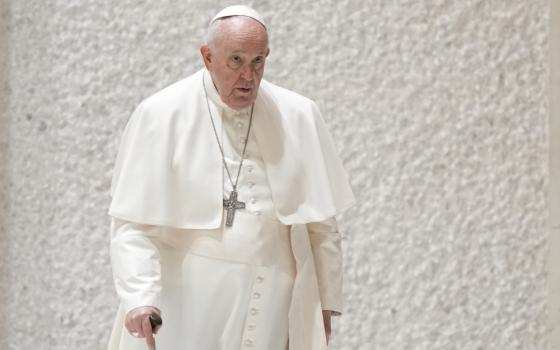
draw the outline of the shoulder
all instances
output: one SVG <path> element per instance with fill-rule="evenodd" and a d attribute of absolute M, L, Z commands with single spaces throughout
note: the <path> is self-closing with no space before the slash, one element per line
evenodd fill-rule
<path fill-rule="evenodd" d="M 162 132 L 167 133 L 171 130 L 177 130 L 178 133 L 185 123 L 190 123 L 193 116 L 192 109 L 197 103 L 197 98 L 200 94 L 201 90 L 197 83 L 201 82 L 199 72 L 197 72 L 162 89 L 141 101 L 129 119 L 127 124 L 127 128 L 149 131 L 150 132 Z"/>
<path fill-rule="evenodd" d="M 265 94 L 275 102 L 280 109 L 287 109 L 293 112 L 297 111 L 302 112 L 314 112 L 317 108 L 315 102 L 309 98 L 291 90 L 281 87 L 263 79 L 261 85 Z"/>
<path fill-rule="evenodd" d="M 200 71 L 167 86 L 148 97 L 143 100 L 140 104 L 145 111 L 154 111 L 152 110 L 165 111 L 172 110 L 180 107 L 196 95 L 200 89 L 199 84 L 201 77 L 201 71 Z"/>
<path fill-rule="evenodd" d="M 322 115 L 316 103 L 311 99 L 293 91 L 287 89 L 263 80 L 261 84 L 263 88 L 263 99 L 268 106 L 269 111 L 276 111 L 280 116 L 279 120 L 291 127 L 296 127 L 303 132 L 309 132 L 317 128 L 317 124 L 323 124 Z"/>

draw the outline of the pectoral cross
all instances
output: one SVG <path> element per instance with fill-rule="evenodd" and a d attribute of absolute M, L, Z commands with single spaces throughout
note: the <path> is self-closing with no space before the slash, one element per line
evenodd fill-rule
<path fill-rule="evenodd" d="M 229 199 L 224 199 L 223 201 L 223 205 L 227 212 L 226 225 L 227 227 L 231 227 L 233 224 L 234 219 L 236 210 L 239 209 L 245 209 L 245 202 L 238 201 L 237 198 L 238 194 L 236 190 L 233 190 L 230 194 Z"/>

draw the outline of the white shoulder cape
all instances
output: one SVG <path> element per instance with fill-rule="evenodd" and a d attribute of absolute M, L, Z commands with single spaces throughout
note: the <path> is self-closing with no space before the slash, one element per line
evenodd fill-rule
<path fill-rule="evenodd" d="M 202 80 L 204 69 L 146 98 L 133 113 L 123 133 L 112 180 L 110 214 L 115 217 L 140 223 L 191 229 L 218 228 L 222 220 L 223 178 L 221 154 L 214 137 L 205 99 Z M 263 80 L 254 106 L 253 129 L 266 166 L 266 171 L 278 219 L 286 225 L 322 221 L 344 210 L 353 203 L 354 198 L 331 138 L 315 103 L 309 99 Z"/>

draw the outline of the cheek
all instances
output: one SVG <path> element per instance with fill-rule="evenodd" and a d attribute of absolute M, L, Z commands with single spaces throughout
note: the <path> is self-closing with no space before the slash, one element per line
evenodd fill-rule
<path fill-rule="evenodd" d="M 233 79 L 223 80 L 223 91 L 224 95 L 229 96 L 231 96 L 235 94 L 235 88 L 236 80 Z"/>
<path fill-rule="evenodd" d="M 231 73 L 227 72 L 227 70 L 222 70 L 220 76 L 219 83 L 216 84 L 218 88 L 218 89 L 222 94 L 229 95 L 232 91 L 235 81 L 232 76 Z"/>
<path fill-rule="evenodd" d="M 237 83 L 237 79 L 233 78 L 230 78 L 227 82 L 227 89 L 229 93 L 233 93 L 235 91 L 235 87 Z"/>

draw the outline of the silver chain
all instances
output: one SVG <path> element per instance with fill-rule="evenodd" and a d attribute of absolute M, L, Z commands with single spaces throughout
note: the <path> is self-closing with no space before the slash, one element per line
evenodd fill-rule
<path fill-rule="evenodd" d="M 220 142 L 213 116 L 212 115 L 205 83 L 205 73 L 203 76 L 203 85 L 206 101 L 207 106 L 215 137 L 221 153 L 223 164 L 228 176 L 230 182 L 232 186 L 233 191 L 236 191 L 240 175 L 241 170 L 245 156 L 246 148 L 248 143 L 250 130 L 252 125 L 253 113 L 254 107 L 254 103 L 252 104 L 250 118 L 244 145 L 242 153 L 238 171 L 235 183 L 233 181 L 228 167 L 225 158 L 225 154 L 221 143 Z"/>

